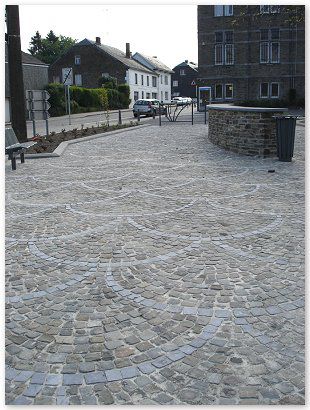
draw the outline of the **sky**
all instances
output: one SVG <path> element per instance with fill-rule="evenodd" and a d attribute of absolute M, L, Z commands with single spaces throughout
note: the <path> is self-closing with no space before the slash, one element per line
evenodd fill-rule
<path fill-rule="evenodd" d="M 19 7 L 21 42 L 22 51 L 28 52 L 29 45 L 31 38 L 38 30 L 43 38 L 52 29 L 56 35 L 68 36 L 80 41 L 86 38 L 95 41 L 96 36 L 101 38 L 101 43 L 115 47 L 125 52 L 125 44 L 130 42 L 130 48 L 133 54 L 137 52 L 151 56 L 155 56 L 166 65 L 171 68 L 186 60 L 197 63 L 197 5 L 182 4 L 168 5 L 164 4 L 156 5 L 148 5 L 142 4 L 130 5 L 126 4 L 120 5 L 95 4 L 91 5 L 80 4 L 76 5 L 48 4 L 50 5 L 35 4 L 29 5 L 22 3 Z"/>

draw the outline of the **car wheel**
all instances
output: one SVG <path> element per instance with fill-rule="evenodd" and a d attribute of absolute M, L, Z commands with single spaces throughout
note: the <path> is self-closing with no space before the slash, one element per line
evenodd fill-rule
<path fill-rule="evenodd" d="M 134 113 L 134 117 L 137 117 L 139 115 L 136 113 Z"/>

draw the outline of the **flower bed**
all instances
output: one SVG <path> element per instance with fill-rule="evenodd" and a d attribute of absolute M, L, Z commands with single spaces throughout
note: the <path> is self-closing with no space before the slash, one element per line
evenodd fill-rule
<path fill-rule="evenodd" d="M 27 150 L 27 154 L 46 153 L 52 153 L 57 147 L 62 142 L 70 140 L 103 133 L 125 128 L 132 127 L 138 125 L 138 122 L 130 122 L 129 124 L 117 125 L 113 125 L 109 126 L 105 125 L 97 127 L 92 126 L 88 128 L 75 129 L 68 131 L 64 130 L 58 133 L 53 132 L 46 136 L 38 136 L 31 138 L 38 143 Z"/>

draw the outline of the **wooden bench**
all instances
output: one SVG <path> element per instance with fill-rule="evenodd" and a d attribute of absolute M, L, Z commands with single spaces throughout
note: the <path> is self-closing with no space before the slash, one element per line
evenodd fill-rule
<path fill-rule="evenodd" d="M 6 153 L 8 155 L 8 159 L 11 160 L 12 168 L 12 170 L 16 170 L 16 157 L 20 155 L 21 160 L 21 164 L 25 162 L 24 153 L 28 148 L 36 144 L 37 143 L 32 141 L 20 143 L 17 138 L 13 129 L 11 128 L 5 128 L 5 155 Z"/>

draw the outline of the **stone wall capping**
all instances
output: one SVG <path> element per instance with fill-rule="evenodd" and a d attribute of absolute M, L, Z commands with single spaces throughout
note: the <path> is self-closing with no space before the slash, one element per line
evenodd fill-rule
<path fill-rule="evenodd" d="M 252 112 L 284 112 L 288 111 L 288 108 L 275 108 L 255 107 L 251 107 L 237 106 L 229 104 L 211 104 L 207 106 L 208 111 L 209 110 L 216 110 L 231 111 Z"/>

